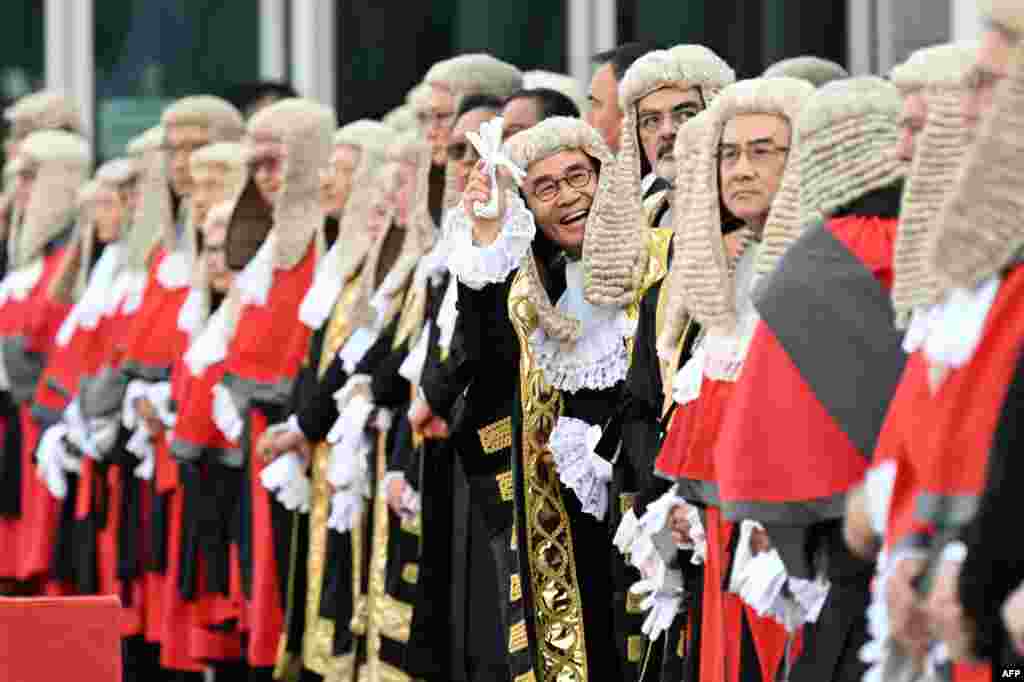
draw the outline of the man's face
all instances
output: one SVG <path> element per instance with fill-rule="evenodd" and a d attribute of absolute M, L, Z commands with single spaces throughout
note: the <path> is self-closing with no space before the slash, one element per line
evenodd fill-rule
<path fill-rule="evenodd" d="M 250 163 L 250 174 L 262 197 L 269 205 L 273 204 L 284 182 L 285 149 L 279 142 L 263 140 L 256 144 L 257 153 Z"/>
<path fill-rule="evenodd" d="M 189 163 L 190 156 L 197 149 L 209 144 L 209 134 L 206 127 L 193 125 L 172 125 L 166 127 L 165 138 L 165 143 L 168 154 L 172 188 L 177 195 L 183 197 L 190 195 L 192 191 L 192 181 Z"/>
<path fill-rule="evenodd" d="M 519 97 L 506 103 L 501 114 L 504 118 L 503 133 L 503 139 L 507 139 L 518 132 L 531 128 L 539 123 L 541 119 L 541 112 L 538 101 L 532 97 Z"/>
<path fill-rule="evenodd" d="M 742 114 L 729 119 L 724 128 L 719 148 L 720 192 L 724 203 L 731 213 L 754 229 L 762 228 L 781 182 L 790 143 L 790 125 L 784 118 L 773 114 Z"/>
<path fill-rule="evenodd" d="M 125 216 L 129 219 L 133 219 L 136 213 L 139 192 L 138 191 L 138 185 L 137 180 L 133 179 L 118 186 L 118 194 L 123 206 Z"/>
<path fill-rule="evenodd" d="M 366 226 L 367 234 L 370 238 L 372 243 L 376 243 L 384 234 L 387 228 L 393 212 L 393 197 L 386 192 L 382 191 L 378 191 L 375 200 L 371 203 L 369 219 Z"/>
<path fill-rule="evenodd" d="M 191 171 L 193 188 L 191 198 L 191 206 L 196 224 L 203 224 L 210 208 L 217 203 L 230 199 L 227 183 L 227 177 L 228 169 L 220 164 L 204 164 L 197 166 L 193 166 Z"/>
<path fill-rule="evenodd" d="M 434 165 L 442 165 L 446 162 L 448 144 L 455 115 L 455 98 L 453 92 L 445 88 L 435 85 L 430 85 L 430 105 L 428 111 L 421 113 L 421 124 L 432 149 L 432 157 Z"/>
<path fill-rule="evenodd" d="M 527 204 L 534 216 L 537 224 L 546 236 L 567 252 L 575 256 L 581 255 L 587 217 L 597 188 L 598 176 L 593 161 L 580 150 L 566 150 L 534 163 L 529 167 L 523 186 L 527 199 Z"/>
<path fill-rule="evenodd" d="M 975 63 L 967 79 L 968 93 L 964 100 L 963 112 L 966 124 L 972 135 L 976 132 L 978 125 L 991 108 L 997 84 L 1008 75 L 1010 57 L 1013 46 L 1006 34 L 996 28 L 984 31 L 977 53 Z"/>
<path fill-rule="evenodd" d="M 470 173 L 479 159 L 476 150 L 468 140 L 466 133 L 470 131 L 478 131 L 481 124 L 496 117 L 497 113 L 489 109 L 480 108 L 468 111 L 458 119 L 452 131 L 448 147 L 448 160 L 455 178 L 454 183 L 455 190 L 460 194 L 464 191 Z"/>
<path fill-rule="evenodd" d="M 640 143 L 646 157 L 659 176 L 670 178 L 675 177 L 673 149 L 678 128 L 687 120 L 695 116 L 705 108 L 700 92 L 697 88 L 684 89 L 676 87 L 665 87 L 651 93 L 637 101 L 637 121 Z"/>
<path fill-rule="evenodd" d="M 395 208 L 395 220 L 400 225 L 407 226 L 416 188 L 416 167 L 412 164 L 404 161 L 399 163 L 398 182 L 394 196 Z"/>
<path fill-rule="evenodd" d="M 320 177 L 321 205 L 327 214 L 337 216 L 343 211 L 347 202 L 352 186 L 353 177 L 360 161 L 362 152 L 359 148 L 351 145 L 337 145 Z"/>
<path fill-rule="evenodd" d="M 226 293 L 234 280 L 234 273 L 228 268 L 225 253 L 225 243 L 227 235 L 227 220 L 219 219 L 207 223 L 203 232 L 203 256 L 207 269 L 211 289 L 217 293 Z"/>
<path fill-rule="evenodd" d="M 586 115 L 585 120 L 600 133 L 613 153 L 617 153 L 619 144 L 623 114 L 618 102 L 618 81 L 611 63 L 606 63 L 596 70 L 591 81 L 589 95 L 590 109 Z"/>
<path fill-rule="evenodd" d="M 15 183 L 14 204 L 16 209 L 20 212 L 24 212 L 27 207 L 33 191 L 38 169 L 35 163 L 26 160 L 22 168 L 18 172 L 16 176 Z"/>
<path fill-rule="evenodd" d="M 904 98 L 901 119 L 901 134 L 897 149 L 897 154 L 900 159 L 908 163 L 913 160 L 918 136 L 925 126 L 927 114 L 927 103 L 922 91 L 916 91 L 911 93 Z"/>
<path fill-rule="evenodd" d="M 99 191 L 93 202 L 92 208 L 94 219 L 96 241 L 103 243 L 110 243 L 115 241 L 120 237 L 121 227 L 124 216 L 124 208 L 117 191 L 113 188 L 106 188 Z"/>

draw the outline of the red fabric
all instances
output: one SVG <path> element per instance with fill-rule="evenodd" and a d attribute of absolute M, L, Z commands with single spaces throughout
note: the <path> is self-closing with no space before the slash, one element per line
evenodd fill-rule
<path fill-rule="evenodd" d="M 929 532 L 927 527 L 914 521 L 915 505 L 923 468 L 928 463 L 912 457 L 908 443 L 913 434 L 929 427 L 934 406 L 927 383 L 927 370 L 922 354 L 916 353 L 909 356 L 903 375 L 892 400 L 878 442 L 871 466 L 876 467 L 888 462 L 895 463 L 895 476 L 884 538 L 884 547 L 890 552 L 910 535 Z"/>
<path fill-rule="evenodd" d="M 207 592 L 201 558 L 195 598 L 189 602 L 183 601 L 179 589 L 184 509 L 177 465 L 166 450 L 167 471 L 161 473 L 159 459 L 157 474 L 158 489 L 169 493 L 168 518 L 169 531 L 166 579 L 163 586 L 161 619 L 162 625 L 161 666 L 177 670 L 198 670 L 204 661 L 229 661 L 241 658 L 241 633 L 237 631 L 214 631 L 209 626 L 239 619 L 241 610 L 241 585 L 239 580 L 235 600 Z M 174 436 L 195 445 L 216 448 L 230 448 L 238 445 L 227 442 L 212 421 L 212 387 L 223 377 L 223 363 L 215 365 L 198 377 L 192 377 L 184 363 L 178 362 L 172 375 L 172 390 L 179 407 Z M 203 616 L 211 612 L 218 612 L 221 620 L 209 621 Z M 229 603 L 234 608 L 222 610 L 225 603 Z"/>
<path fill-rule="evenodd" d="M 225 362 L 225 370 L 241 378 L 266 384 L 293 380 L 301 368 L 308 349 L 310 330 L 298 320 L 298 308 L 312 282 L 316 259 L 316 250 L 311 244 L 302 260 L 291 270 L 275 270 L 265 306 L 249 305 L 243 306 Z M 243 614 L 244 627 L 249 633 L 247 659 L 251 666 L 261 667 L 274 665 L 283 624 L 283 614 L 278 584 L 278 572 L 272 539 L 271 508 L 272 500 L 258 478 L 264 464 L 260 458 L 249 458 L 249 483 L 252 502 L 253 578 L 251 599 L 247 600 Z M 254 452 L 259 438 L 268 426 L 261 412 L 251 409 L 249 452 Z"/>
<path fill-rule="evenodd" d="M 122 679 L 121 644 L 117 627 L 119 606 L 116 599 L 107 597 L 72 597 L 68 598 L 0 599 L 0 679 L 12 681 L 73 680 L 77 682 L 118 682 Z"/>
<path fill-rule="evenodd" d="M 1024 267 L 1018 267 L 1009 274 L 1001 286 L 986 320 L 982 339 L 969 363 L 964 367 L 950 371 L 935 394 L 936 407 L 926 429 L 916 430 L 912 443 L 916 459 L 930 463 L 923 473 L 921 490 L 927 494 L 938 496 L 978 496 L 984 487 L 989 449 L 1007 389 L 1019 358 L 1024 337 Z"/>
<path fill-rule="evenodd" d="M 667 473 L 673 477 L 699 481 L 716 482 L 713 453 L 735 383 L 728 381 L 713 380 L 704 376 L 699 397 L 683 406 L 678 406 L 658 460 L 665 468 L 672 467 Z"/>
<path fill-rule="evenodd" d="M 963 663 L 953 663 L 952 668 L 952 682 L 991 682 L 995 677 L 990 663 L 967 664 Z"/>
<path fill-rule="evenodd" d="M 817 500 L 843 493 L 862 479 L 866 469 L 865 453 L 860 453 L 820 402 L 770 328 L 762 321 L 758 325 L 737 384 L 714 456 L 719 478 L 719 492 L 723 501 L 781 503 Z M 892 284 L 892 259 L 896 228 L 896 220 L 872 217 L 850 216 L 830 220 L 825 227 L 855 255 L 887 290 Z"/>
<path fill-rule="evenodd" d="M 742 620 L 745 612 L 757 652 L 763 680 L 774 680 L 784 657 L 788 636 L 782 625 L 771 619 L 760 617 L 736 595 L 723 589 L 723 580 L 731 559 L 728 548 L 732 532 L 738 532 L 736 525 L 724 519 L 718 509 L 712 507 L 707 509 L 705 524 L 707 552 L 704 568 L 704 586 L 702 607 L 700 682 L 735 682 L 741 678 Z"/>
<path fill-rule="evenodd" d="M 124 340 L 124 359 L 149 367 L 171 367 L 178 356 L 187 345 L 187 335 L 177 328 L 178 313 L 190 290 L 187 286 L 176 289 L 168 289 L 161 285 L 157 276 L 160 265 L 168 254 L 161 246 L 155 253 L 150 267 L 142 301 L 139 308 L 126 326 Z"/>
<path fill-rule="evenodd" d="M 18 559 L 17 578 L 24 581 L 45 576 L 49 572 L 54 537 L 59 523 L 60 509 L 59 501 L 50 494 L 44 482 L 36 473 L 35 452 L 41 434 L 39 425 L 31 416 L 31 406 L 27 403 L 19 406 L 22 428 L 21 522 L 19 529 Z"/>
<path fill-rule="evenodd" d="M 251 458 L 249 469 L 249 480 L 243 484 L 249 485 L 252 502 L 252 583 L 251 598 L 247 600 L 243 611 L 244 627 L 249 633 L 247 659 L 252 667 L 265 667 L 274 665 L 284 622 L 284 617 L 279 590 L 278 569 L 273 545 L 271 509 L 272 499 L 269 492 L 262 486 L 259 475 L 266 464 L 261 458 Z M 268 425 L 264 416 L 259 411 L 250 411 L 251 429 L 250 452 L 255 452 L 256 444 Z"/>

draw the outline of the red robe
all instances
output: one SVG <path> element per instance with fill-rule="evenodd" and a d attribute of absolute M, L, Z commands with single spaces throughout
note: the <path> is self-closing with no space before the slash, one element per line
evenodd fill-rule
<path fill-rule="evenodd" d="M 311 244 L 302 260 L 290 270 L 275 270 L 265 306 L 246 305 L 241 309 L 235 333 L 229 347 L 225 363 L 225 374 L 268 388 L 291 382 L 297 377 L 307 353 L 310 331 L 298 318 L 299 305 L 312 283 L 316 260 L 316 248 Z M 269 424 L 262 410 L 250 408 L 244 417 L 248 423 L 248 441 L 241 444 L 247 461 L 247 493 L 251 500 L 251 517 L 248 521 L 251 534 L 251 590 L 245 604 L 243 626 L 249 633 L 247 660 L 255 668 L 275 665 L 284 618 L 279 585 L 279 570 L 274 549 L 271 508 L 276 502 L 262 486 L 259 476 L 265 464 L 261 458 L 253 456 L 257 442 Z"/>
<path fill-rule="evenodd" d="M 38 425 L 32 417 L 30 403 L 23 403 L 17 406 L 22 428 L 21 452 L 16 455 L 20 457 L 21 476 L 20 485 L 21 505 L 19 518 L 0 517 L 0 545 L 9 548 L 0 559 L 0 576 L 15 577 L 22 581 L 44 577 L 49 566 L 49 555 L 40 560 L 36 551 L 31 551 L 30 538 L 45 534 L 45 529 L 55 525 L 58 511 L 57 503 L 49 494 L 44 482 L 35 473 L 35 451 L 40 435 Z M 70 307 L 54 302 L 48 296 L 50 285 L 63 259 L 66 248 L 59 247 L 51 250 L 43 258 L 42 274 L 24 299 L 20 301 L 11 298 L 0 307 L 0 337 L 24 337 L 26 350 L 46 355 L 53 351 L 56 332 Z"/>

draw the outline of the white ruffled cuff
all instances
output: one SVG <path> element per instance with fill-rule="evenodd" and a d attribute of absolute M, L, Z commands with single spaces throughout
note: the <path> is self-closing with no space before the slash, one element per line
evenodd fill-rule
<path fill-rule="evenodd" d="M 348 405 L 328 435 L 328 442 L 332 444 L 327 477 L 329 483 L 338 488 L 356 487 L 365 490 L 365 494 L 369 497 L 367 459 L 372 449 L 372 440 L 366 432 L 366 426 L 374 406 L 361 396 L 356 396 Z"/>
<path fill-rule="evenodd" d="M 94 453 L 88 453 L 97 458 L 101 458 L 109 453 L 113 448 L 116 442 L 120 426 L 118 419 L 103 417 L 90 420 L 88 427 L 94 449 Z"/>
<path fill-rule="evenodd" d="M 830 590 L 829 583 L 819 580 L 808 580 L 790 576 L 788 580 L 789 589 L 800 610 L 801 618 L 801 623 L 815 623 L 819 618 Z"/>
<path fill-rule="evenodd" d="M 474 245 L 472 233 L 472 220 L 460 204 L 448 212 L 448 224 L 445 229 L 451 236 L 453 247 L 448 260 L 449 271 L 462 283 L 476 291 L 490 284 L 503 283 L 512 271 L 519 267 L 522 258 L 529 248 L 537 230 L 534 217 L 518 194 L 506 190 L 507 205 L 501 231 L 493 243 L 484 247 Z"/>
<path fill-rule="evenodd" d="M 372 379 L 369 375 L 361 374 L 356 374 L 349 377 L 343 386 L 333 396 L 339 415 L 343 413 L 354 397 L 360 396 L 372 405 L 373 401 L 372 388 L 371 390 Z"/>
<path fill-rule="evenodd" d="M 594 452 L 603 432 L 599 426 L 592 426 L 581 420 L 568 417 L 560 417 L 550 436 L 549 445 L 559 477 L 563 485 L 573 490 L 581 504 L 582 510 L 600 520 L 605 519 L 608 503 L 608 484 L 612 477 L 612 464 Z"/>
<path fill-rule="evenodd" d="M 707 556 L 707 541 L 704 527 L 701 520 L 699 511 L 697 507 L 690 505 L 687 511 L 687 517 L 690 527 L 690 538 L 693 554 L 690 562 L 694 565 L 703 565 Z"/>
<path fill-rule="evenodd" d="M 236 442 L 241 438 L 244 426 L 243 418 L 228 389 L 221 384 L 216 384 L 213 388 L 213 397 L 212 414 L 213 420 L 218 429 L 229 441 Z"/>
<path fill-rule="evenodd" d="M 289 416 L 286 422 L 284 422 L 284 429 L 302 436 L 304 440 L 309 440 L 303 431 L 296 415 L 293 414 Z"/>

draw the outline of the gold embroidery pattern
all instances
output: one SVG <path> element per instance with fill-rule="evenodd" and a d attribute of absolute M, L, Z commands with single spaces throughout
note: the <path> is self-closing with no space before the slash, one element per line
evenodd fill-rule
<path fill-rule="evenodd" d="M 536 682 L 535 672 L 531 670 L 526 673 L 519 675 L 514 678 L 514 682 Z"/>
<path fill-rule="evenodd" d="M 627 614 L 635 615 L 643 613 L 642 603 L 644 600 L 644 596 L 636 594 L 631 591 L 627 591 L 626 600 L 626 610 Z"/>
<path fill-rule="evenodd" d="M 408 675 L 397 668 L 384 662 L 380 662 L 376 671 L 376 677 L 372 676 L 369 663 L 359 667 L 358 682 L 411 682 L 412 678 Z"/>
<path fill-rule="evenodd" d="M 528 639 L 525 621 L 521 621 L 510 627 L 509 633 L 509 653 L 515 653 L 521 651 L 527 648 L 528 644 Z"/>
<path fill-rule="evenodd" d="M 509 311 L 523 350 L 521 361 L 521 384 L 523 429 L 521 457 L 525 487 L 524 512 L 527 525 L 525 533 L 532 590 L 534 597 L 533 611 L 541 666 L 540 677 L 545 682 L 584 682 L 589 679 L 581 602 L 568 514 L 561 496 L 560 484 L 547 447 L 547 439 L 562 410 L 561 395 L 544 382 L 542 370 L 536 367 L 529 351 L 528 338 L 536 323 L 535 312 L 526 297 L 527 281 L 521 270 L 513 284 L 509 299 Z"/>
<path fill-rule="evenodd" d="M 411 632 L 411 625 L 413 614 L 413 606 L 402 602 L 387 594 L 383 594 L 375 606 L 375 619 L 379 624 L 380 633 L 389 639 L 404 643 L 408 642 Z"/>
<path fill-rule="evenodd" d="M 512 501 L 514 496 L 514 484 L 512 474 L 511 472 L 505 472 L 495 476 L 498 485 L 500 497 L 504 501 Z"/>
<path fill-rule="evenodd" d="M 311 468 L 312 488 L 309 523 L 309 542 L 307 563 L 306 630 L 303 640 L 303 664 L 318 675 L 326 675 L 331 666 L 335 625 L 334 621 L 320 616 L 320 605 L 326 559 L 327 531 L 327 521 L 329 514 L 330 492 L 327 480 L 327 469 L 330 451 L 326 443 L 319 443 L 314 450 Z M 358 277 L 353 277 L 345 286 L 339 296 L 328 322 L 318 364 L 318 376 L 322 376 L 333 359 L 352 331 L 348 312 L 359 291 Z"/>
<path fill-rule="evenodd" d="M 514 522 L 511 530 L 510 547 L 510 551 L 516 551 L 518 547 L 517 530 Z"/>
<path fill-rule="evenodd" d="M 401 574 L 404 582 L 415 585 L 418 581 L 418 564 L 410 562 L 404 565 Z"/>
<path fill-rule="evenodd" d="M 402 531 L 408 533 L 417 537 L 421 536 L 422 529 L 421 520 L 421 516 L 418 514 L 411 518 L 402 517 L 400 527 Z"/>
<path fill-rule="evenodd" d="M 389 518 L 388 509 L 384 495 L 378 493 L 373 497 L 372 518 L 372 540 L 367 593 L 369 620 L 368 618 L 366 639 L 368 679 L 372 682 L 382 680 L 386 664 L 380 660 L 381 638 L 384 633 L 382 628 L 385 612 L 390 616 L 393 612 L 387 608 L 386 575 L 388 552 Z M 386 471 L 386 431 L 380 431 L 375 449 L 376 471 Z M 393 624 L 390 620 L 388 626 Z"/>
<path fill-rule="evenodd" d="M 509 416 L 484 427 L 478 430 L 478 433 L 482 448 L 485 454 L 493 454 L 511 447 L 512 443 L 512 426 L 511 417 Z"/>
<path fill-rule="evenodd" d="M 619 505 L 620 513 L 623 514 L 634 508 L 637 496 L 636 493 L 621 493 L 619 499 Z"/>
<path fill-rule="evenodd" d="M 515 602 L 522 598 L 522 588 L 520 575 L 516 573 L 511 575 L 510 582 L 510 602 Z"/>
<path fill-rule="evenodd" d="M 355 654 L 345 654 L 345 655 L 333 658 L 330 667 L 330 672 L 326 677 L 327 682 L 352 682 L 355 672 Z"/>
<path fill-rule="evenodd" d="M 643 657 L 644 641 L 644 637 L 637 635 L 634 635 L 627 637 L 627 660 L 631 663 L 637 663 L 641 661 Z"/>
<path fill-rule="evenodd" d="M 367 630 L 368 616 L 368 603 L 365 595 L 361 594 L 354 599 L 353 614 L 350 624 L 350 628 L 353 634 L 360 636 L 364 636 Z"/>
<path fill-rule="evenodd" d="M 407 340 L 412 343 L 423 327 L 425 313 L 427 293 L 427 284 L 413 288 L 409 288 L 401 311 L 398 324 L 392 345 L 392 349 L 397 349 Z"/>

